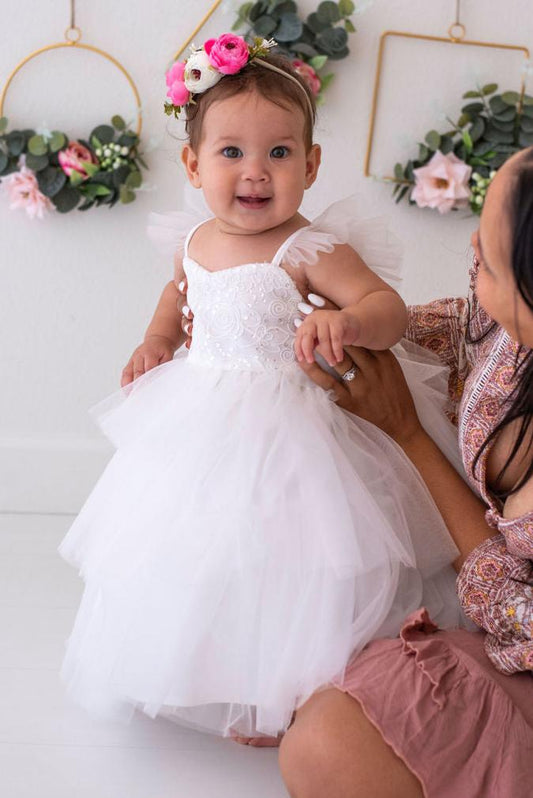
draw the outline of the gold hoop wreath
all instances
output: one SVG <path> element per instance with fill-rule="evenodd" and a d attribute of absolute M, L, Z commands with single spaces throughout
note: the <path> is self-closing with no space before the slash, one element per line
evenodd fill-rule
<path fill-rule="evenodd" d="M 117 202 L 130 203 L 135 199 L 135 192 L 142 184 L 141 167 L 148 168 L 139 151 L 140 135 L 142 127 L 142 110 L 139 92 L 131 76 L 123 65 L 109 53 L 92 45 L 81 43 L 81 29 L 72 23 L 65 31 L 65 41 L 44 46 L 26 56 L 11 72 L 0 93 L 0 180 L 9 196 L 11 209 L 23 208 L 30 218 L 43 218 L 48 211 L 56 210 L 64 214 L 77 208 L 82 211 L 103 205 L 113 207 Z M 64 48 L 90 51 L 110 62 L 126 79 L 134 96 L 137 110 L 136 130 L 129 129 L 121 116 L 113 116 L 110 124 L 96 125 L 87 138 L 72 139 L 64 132 L 55 130 L 37 133 L 32 129 L 8 131 L 8 119 L 3 115 L 6 97 L 14 78 L 26 64 L 44 53 Z"/>

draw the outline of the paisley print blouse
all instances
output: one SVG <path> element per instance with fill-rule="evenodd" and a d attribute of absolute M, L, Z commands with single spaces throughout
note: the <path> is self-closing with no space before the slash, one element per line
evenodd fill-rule
<path fill-rule="evenodd" d="M 474 459 L 483 442 L 504 414 L 515 384 L 515 367 L 520 348 L 502 328 L 494 324 L 477 302 L 475 287 L 478 267 L 475 262 L 471 271 L 470 298 L 447 298 L 410 308 L 407 337 L 438 355 L 450 367 L 448 413 L 458 427 L 463 462 L 472 487 L 487 505 L 486 521 L 495 529 L 495 535 L 476 548 L 467 558 L 458 577 L 458 593 L 466 614 L 480 627 L 486 631 L 485 645 L 487 653 L 496 668 L 505 673 L 533 670 L 533 511 L 519 518 L 503 519 L 501 503 L 491 494 L 487 485 L 486 468 L 490 446 L 485 449 L 473 472 Z"/>

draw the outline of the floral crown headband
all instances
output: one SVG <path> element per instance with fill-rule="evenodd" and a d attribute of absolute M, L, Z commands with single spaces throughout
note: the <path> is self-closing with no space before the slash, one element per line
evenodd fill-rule
<path fill-rule="evenodd" d="M 207 40 L 201 48 L 193 48 L 190 56 L 183 62 L 175 62 L 166 74 L 167 94 L 171 102 L 165 102 L 165 114 L 178 116 L 183 107 L 194 103 L 194 96 L 203 93 L 218 83 L 222 77 L 238 73 L 250 63 L 267 68 L 294 82 L 303 91 L 312 119 L 314 115 L 314 110 L 306 89 L 299 80 L 289 73 L 262 59 L 278 43 L 272 40 L 256 38 L 253 45 L 249 45 L 242 37 L 231 34 L 223 34 L 219 38 Z"/>

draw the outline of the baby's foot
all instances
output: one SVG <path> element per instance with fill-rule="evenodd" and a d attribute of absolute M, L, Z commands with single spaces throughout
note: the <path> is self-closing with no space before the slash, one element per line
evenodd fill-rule
<path fill-rule="evenodd" d="M 277 737 L 270 737 L 266 736 L 256 737 L 250 737 L 232 736 L 232 740 L 242 745 L 249 745 L 255 747 L 279 747 L 283 734 Z"/>

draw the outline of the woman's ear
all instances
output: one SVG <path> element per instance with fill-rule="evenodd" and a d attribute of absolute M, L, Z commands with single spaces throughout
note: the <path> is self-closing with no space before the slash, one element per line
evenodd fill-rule
<path fill-rule="evenodd" d="M 315 143 L 311 148 L 306 157 L 306 170 L 305 189 L 309 188 L 315 182 L 320 164 L 321 160 L 321 146 Z"/>
<path fill-rule="evenodd" d="M 198 157 L 189 144 L 184 144 L 181 155 L 181 160 L 184 165 L 190 183 L 196 188 L 201 188 L 201 178 L 200 180 Z"/>

